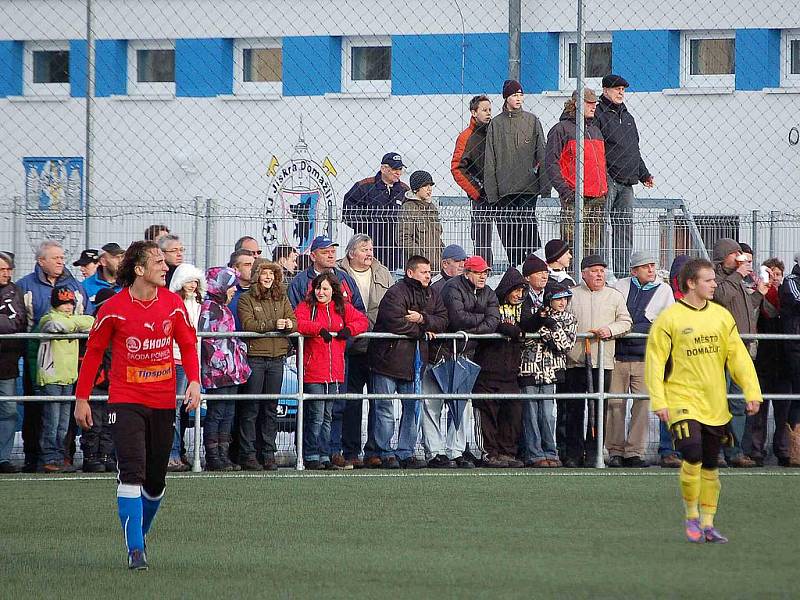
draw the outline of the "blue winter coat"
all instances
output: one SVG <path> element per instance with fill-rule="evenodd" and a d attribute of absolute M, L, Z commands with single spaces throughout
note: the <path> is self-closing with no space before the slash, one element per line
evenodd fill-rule
<path fill-rule="evenodd" d="M 31 329 L 37 326 L 40 320 L 51 308 L 51 295 L 54 287 L 66 287 L 76 293 L 76 305 L 74 314 L 82 314 L 87 312 L 87 295 L 82 284 L 77 280 L 66 267 L 56 282 L 55 286 L 48 281 L 41 267 L 37 263 L 33 272 L 25 276 L 16 282 L 22 293 L 28 319 L 28 325 Z"/>

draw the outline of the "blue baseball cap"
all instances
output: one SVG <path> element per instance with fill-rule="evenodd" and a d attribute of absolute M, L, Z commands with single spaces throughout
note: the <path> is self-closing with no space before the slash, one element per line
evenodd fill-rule
<path fill-rule="evenodd" d="M 405 164 L 404 166 L 401 155 L 395 152 L 392 152 L 385 154 L 381 160 L 381 164 L 385 164 L 394 169 L 398 169 L 405 168 Z"/>
<path fill-rule="evenodd" d="M 458 261 L 467 260 L 467 255 L 464 249 L 459 245 L 455 244 L 451 244 L 444 248 L 442 254 L 442 259 L 452 259 Z"/>
<path fill-rule="evenodd" d="M 328 248 L 329 247 L 336 247 L 340 246 L 328 237 L 324 235 L 320 235 L 313 239 L 310 249 L 310 252 L 314 252 L 315 250 Z"/>

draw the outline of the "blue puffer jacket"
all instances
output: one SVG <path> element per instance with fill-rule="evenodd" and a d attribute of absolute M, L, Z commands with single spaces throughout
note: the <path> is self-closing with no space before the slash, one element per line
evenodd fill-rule
<path fill-rule="evenodd" d="M 22 293 L 28 319 L 28 325 L 31 329 L 37 326 L 39 321 L 51 308 L 51 295 L 54 287 L 66 287 L 76 293 L 76 305 L 74 314 L 82 314 L 86 312 L 87 302 L 87 296 L 81 283 L 75 279 L 69 270 L 65 268 L 63 273 L 56 282 L 55 286 L 48 281 L 41 267 L 37 263 L 33 272 L 20 279 L 16 283 Z"/>
<path fill-rule="evenodd" d="M 299 273 L 295 276 L 288 290 L 288 297 L 293 309 L 296 309 L 299 304 L 304 300 L 311 286 L 313 280 L 317 275 L 312 265 L 306 270 Z M 354 279 L 345 271 L 337 267 L 331 270 L 332 274 L 340 281 L 345 302 L 350 303 L 359 311 L 366 314 L 366 309 L 358 287 Z"/>

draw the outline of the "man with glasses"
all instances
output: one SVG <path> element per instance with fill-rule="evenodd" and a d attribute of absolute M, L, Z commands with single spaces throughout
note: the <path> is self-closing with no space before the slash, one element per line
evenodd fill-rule
<path fill-rule="evenodd" d="M 611 218 L 613 242 L 613 267 L 617 278 L 626 277 L 628 270 L 628 259 L 633 246 L 633 208 L 634 198 L 633 185 L 640 182 L 647 188 L 654 187 L 654 179 L 648 170 L 641 156 L 639 145 L 639 136 L 634 118 L 628 111 L 624 101 L 625 93 L 629 84 L 621 75 L 609 74 L 602 79 L 603 92 L 596 110 L 596 120 L 602 132 L 605 143 L 608 191 L 607 202 Z"/>
<path fill-rule="evenodd" d="M 357 233 L 365 233 L 373 240 L 375 257 L 392 272 L 403 268 L 403 257 L 396 239 L 397 231 L 397 215 L 404 200 L 405 193 L 410 187 L 400 180 L 405 168 L 401 155 L 391 151 L 383 156 L 379 172 L 373 177 L 369 177 L 358 182 L 344 195 L 342 220 Z"/>
<path fill-rule="evenodd" d="M 170 283 L 175 271 L 179 265 L 183 263 L 184 257 L 185 249 L 179 236 L 172 234 L 168 234 L 159 238 L 157 242 L 160 249 L 164 254 L 168 270 L 166 277 L 166 287 L 169 288 Z"/>
<path fill-rule="evenodd" d="M 499 303 L 494 291 L 485 284 L 492 270 L 481 256 L 471 256 L 464 262 L 464 274 L 450 278 L 442 289 L 442 299 L 448 314 L 448 332 L 463 332 L 475 334 L 494 333 L 500 323 Z M 467 415 L 472 414 L 469 401 L 457 428 L 452 418 L 448 418 L 446 437 L 441 428 L 441 412 L 445 401 L 429 399 L 423 401 L 422 420 L 423 441 L 426 453 L 432 460 L 432 467 L 450 467 L 451 460 L 458 468 L 475 468 L 474 462 L 464 457 L 466 447 Z M 429 359 L 430 365 L 435 365 L 440 359 L 452 357 L 453 340 L 443 340 L 432 344 Z M 442 394 L 442 390 L 428 368 L 423 380 L 423 392 L 429 394 Z M 458 340 L 457 345 L 460 354 L 473 359 L 479 343 L 474 340 L 464 341 Z"/>
<path fill-rule="evenodd" d="M 591 88 L 585 88 L 583 94 L 584 122 L 584 174 L 583 213 L 584 225 L 582 245 L 584 255 L 599 254 L 603 245 L 601 239 L 608 186 L 607 182 L 604 140 L 600 128 L 593 122 L 598 98 Z M 576 121 L 578 94 L 576 90 L 565 104 L 560 120 L 548 133 L 545 157 L 545 165 L 550 182 L 559 194 L 561 206 L 561 238 L 572 246 L 573 238 L 576 183 Z"/>
<path fill-rule="evenodd" d="M 262 255 L 262 251 L 256 239 L 250 236 L 243 236 L 236 241 L 234 248 L 234 253 L 241 250 L 249 252 L 252 257 L 259 257 Z"/>

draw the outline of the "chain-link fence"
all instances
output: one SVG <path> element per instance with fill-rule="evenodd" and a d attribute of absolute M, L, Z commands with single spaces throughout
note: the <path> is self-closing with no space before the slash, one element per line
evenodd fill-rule
<path fill-rule="evenodd" d="M 432 174 L 444 239 L 485 254 L 491 248 L 499 269 L 565 230 L 558 226 L 572 189 L 584 189 L 586 212 L 577 216 L 588 236 L 583 250 L 604 248 L 620 271 L 631 247 L 645 244 L 667 261 L 674 251 L 707 249 L 723 234 L 751 243 L 759 260 L 775 254 L 789 262 L 797 245 L 799 152 L 795 104 L 800 88 L 800 7 L 796 2 L 633 0 L 584 3 L 578 0 L 532 1 L 423 0 L 390 6 L 355 0 L 334 3 L 160 0 L 131 3 L 121 0 L 5 0 L 0 6 L 0 232 L 3 246 L 18 251 L 21 269 L 32 266 L 31 247 L 45 237 L 63 238 L 72 261 L 82 248 L 139 238 L 147 225 L 163 222 L 182 237 L 194 263 L 221 263 L 241 234 L 260 238 L 268 249 L 283 242 L 306 250 L 313 235 L 325 231 L 342 240 L 369 220 L 376 233 L 376 246 L 392 267 L 405 253 L 394 220 L 406 197 L 392 179 L 421 169 Z M 599 116 L 586 124 L 583 169 L 575 169 L 575 120 L 596 110 Z M 582 84 L 595 90 L 600 103 L 569 103 L 571 92 Z M 476 226 L 476 205 L 494 213 L 487 226 Z M 489 98 L 470 113 L 470 99 L 482 93 Z M 532 205 L 537 195 L 550 191 L 553 200 Z M 513 110 L 517 101 L 538 120 Z M 626 81 L 605 80 L 612 72 Z M 489 105 L 494 118 L 484 126 Z M 519 80 L 521 91 L 504 80 Z M 626 206 L 634 192 L 633 214 Z M 369 215 L 376 206 L 387 215 Z M 391 170 L 400 161 L 406 171 Z"/>

